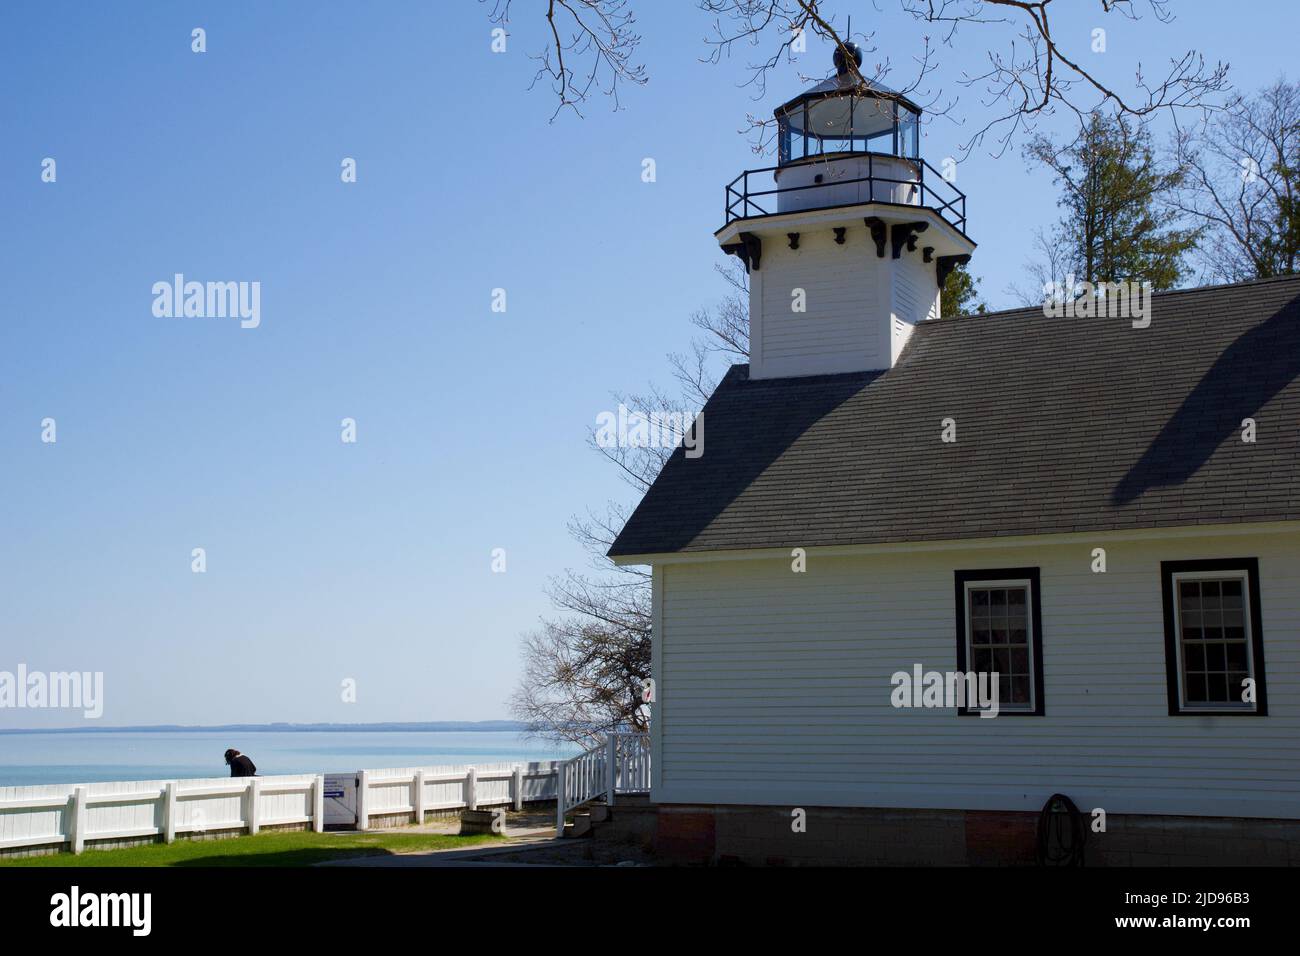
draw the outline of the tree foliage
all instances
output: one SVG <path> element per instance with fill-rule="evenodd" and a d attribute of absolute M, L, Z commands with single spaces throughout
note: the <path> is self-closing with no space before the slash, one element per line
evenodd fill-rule
<path fill-rule="evenodd" d="M 1174 288 L 1187 271 L 1183 259 L 1196 245 L 1198 234 L 1195 228 L 1180 228 L 1178 212 L 1166 203 L 1182 184 L 1184 172 L 1176 166 L 1167 168 L 1155 154 L 1148 131 L 1122 116 L 1106 117 L 1094 114 L 1080 138 L 1062 147 L 1046 137 L 1035 137 L 1026 148 L 1026 157 L 1051 171 L 1060 190 L 1061 220 L 1047 233 L 1040 231 L 1035 238 L 1042 258 L 1030 266 L 1031 276 L 1045 288 L 1051 282 L 1063 289 L 1086 282 L 1095 285 L 1104 282 L 1150 282 L 1154 290 Z"/>
<path fill-rule="evenodd" d="M 951 317 L 986 313 L 988 309 L 987 304 L 979 297 L 978 286 L 981 280 L 973 276 L 966 265 L 958 265 L 947 276 L 941 291 L 941 317 Z"/>

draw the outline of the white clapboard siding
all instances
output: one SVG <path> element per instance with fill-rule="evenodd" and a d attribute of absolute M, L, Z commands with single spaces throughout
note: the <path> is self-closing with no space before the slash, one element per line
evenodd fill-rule
<path fill-rule="evenodd" d="M 759 270 L 751 273 L 751 324 L 754 342 L 753 373 L 755 377 L 818 374 L 889 366 L 889 274 L 876 254 L 874 244 L 864 240 L 860 230 L 854 240 L 838 246 L 829 227 L 801 234 L 799 250 L 790 250 L 784 243 L 766 242 Z M 806 312 L 792 311 L 793 291 L 797 288 L 805 290 Z"/>
<path fill-rule="evenodd" d="M 1116 812 L 1300 818 L 1300 533 L 1246 534 L 1234 536 L 1110 542 L 1106 574 L 1090 572 L 1092 543 L 972 550 L 936 550 L 836 557 L 810 550 L 806 573 L 792 573 L 790 559 L 728 559 L 666 564 L 656 570 L 658 621 L 655 800 L 660 802 L 1036 810 L 1058 790 L 1082 806 Z M 1172 716 L 1168 715 L 1160 563 L 1170 559 L 1258 557 L 1269 716 Z M 1040 567 L 1046 716 L 979 719 L 940 709 L 895 709 L 890 705 L 891 675 L 920 663 L 926 671 L 956 669 L 955 569 Z"/>

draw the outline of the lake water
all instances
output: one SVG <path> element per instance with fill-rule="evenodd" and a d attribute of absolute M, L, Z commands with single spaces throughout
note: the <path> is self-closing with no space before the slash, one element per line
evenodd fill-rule
<path fill-rule="evenodd" d="M 577 749 L 524 738 L 514 731 L 442 732 L 377 731 L 373 732 L 187 731 L 179 732 L 120 732 L 45 734 L 0 734 L 0 786 L 225 776 L 230 773 L 222 754 L 232 746 L 249 755 L 262 775 L 335 772 L 428 765 L 506 763 L 553 760 L 574 755 Z"/>

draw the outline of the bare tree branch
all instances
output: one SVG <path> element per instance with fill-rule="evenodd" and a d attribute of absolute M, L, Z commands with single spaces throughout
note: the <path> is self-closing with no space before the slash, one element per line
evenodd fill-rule
<path fill-rule="evenodd" d="M 1227 63 L 1210 63 L 1194 49 L 1172 58 L 1157 80 L 1149 79 L 1141 62 L 1135 65 L 1131 89 L 1125 90 L 1105 81 L 1053 30 L 1053 0 L 898 0 L 899 9 L 924 28 L 939 28 L 941 35 L 922 34 L 910 62 L 899 67 L 886 57 L 861 70 L 849 52 L 849 43 L 857 40 L 866 57 L 878 53 L 874 33 L 851 36 L 832 8 L 850 14 L 856 5 L 841 0 L 695 0 L 699 9 L 712 21 L 705 60 L 718 63 L 738 46 L 757 51 L 746 85 L 753 86 L 756 99 L 765 96 L 767 74 L 780 64 L 794 62 L 794 53 L 812 37 L 829 44 L 840 53 L 848 73 L 848 88 L 869 88 L 877 95 L 907 97 L 922 106 L 926 120 L 952 115 L 958 99 L 926 86 L 938 65 L 936 46 L 952 50 L 978 27 L 987 63 L 985 70 L 961 74 L 956 85 L 980 92 L 980 115 L 960 151 L 966 155 L 992 135 L 998 156 L 1021 134 L 1034 131 L 1039 121 L 1060 112 L 1073 116 L 1082 133 L 1089 115 L 1102 110 L 1140 120 L 1161 112 L 1211 111 L 1222 107 L 1219 97 L 1227 92 Z M 640 41 L 627 0 L 547 0 L 546 17 L 552 29 L 552 47 L 540 54 L 539 77 L 550 76 L 561 106 L 577 107 L 595 88 L 615 96 L 619 80 L 645 83 L 644 68 L 631 66 L 630 56 Z M 1096 0 L 1096 9 L 1104 17 L 1138 23 L 1148 11 L 1160 25 L 1173 22 L 1169 0 Z M 746 120 L 759 151 L 771 142 L 772 117 L 752 114 Z M 575 85 L 569 62 L 580 55 L 589 58 L 585 82 Z M 512 0 L 496 0 L 494 18 L 504 23 Z M 555 27 L 557 15 L 567 13 L 568 33 Z"/>

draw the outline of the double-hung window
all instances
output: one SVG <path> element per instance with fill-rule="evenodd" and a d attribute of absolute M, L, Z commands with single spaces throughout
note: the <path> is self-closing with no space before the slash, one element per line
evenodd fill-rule
<path fill-rule="evenodd" d="M 1257 559 L 1245 559 L 1162 562 L 1161 567 L 1164 613 L 1169 714 L 1236 714 L 1263 715 L 1267 713 Z"/>
<path fill-rule="evenodd" d="M 957 608 L 957 658 L 959 672 L 973 673 L 982 681 L 995 680 L 999 714 L 1044 715 L 1040 592 L 1038 568 L 957 571 L 955 575 Z M 982 710 L 974 700 L 958 710 L 962 715 L 978 714 Z"/>

